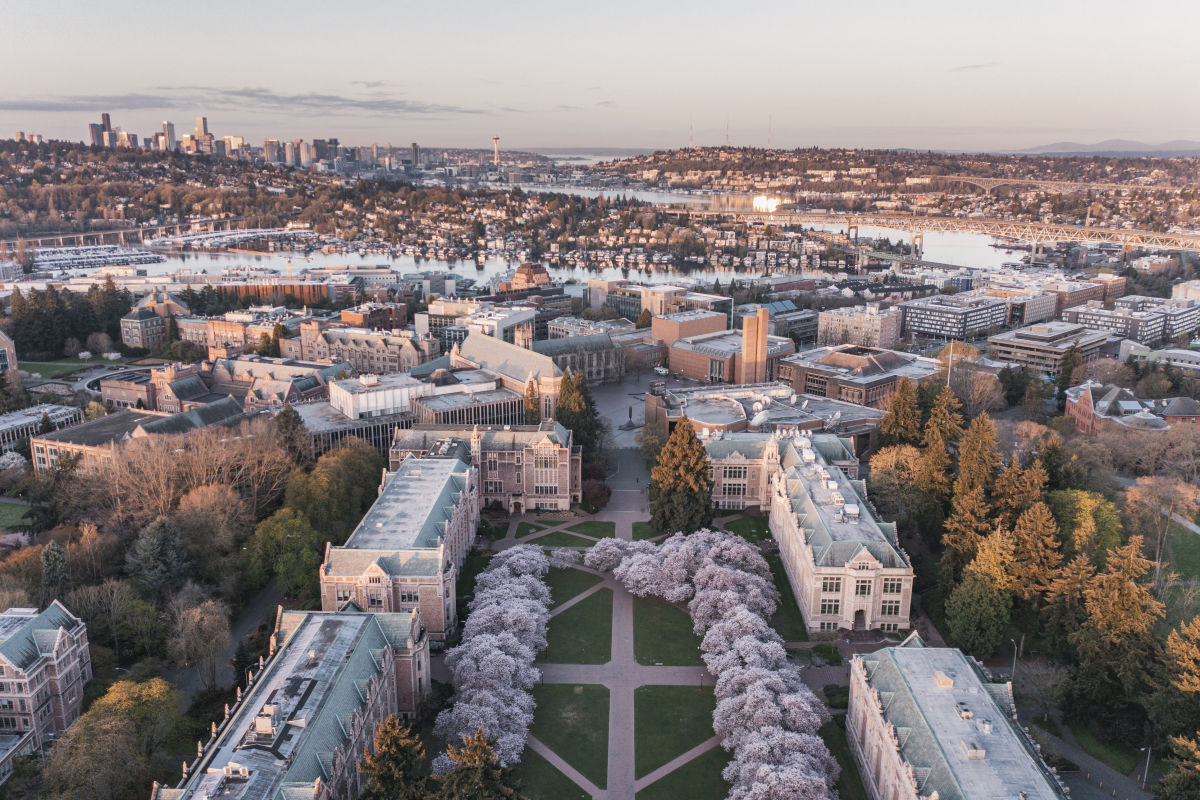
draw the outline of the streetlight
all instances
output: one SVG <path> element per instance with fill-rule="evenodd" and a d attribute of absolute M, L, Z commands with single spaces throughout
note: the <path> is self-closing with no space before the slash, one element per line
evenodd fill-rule
<path fill-rule="evenodd" d="M 1018 652 L 1016 640 L 1010 637 L 1010 642 L 1012 643 L 1014 648 L 1013 657 L 1013 664 L 1011 673 L 1010 682 L 1013 683 L 1015 692 L 1015 671 L 1017 663 L 1017 656 Z"/>

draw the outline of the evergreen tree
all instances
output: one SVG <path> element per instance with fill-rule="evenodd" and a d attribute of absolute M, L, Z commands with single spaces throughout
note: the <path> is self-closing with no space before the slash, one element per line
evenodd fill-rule
<path fill-rule="evenodd" d="M 289 403 L 285 403 L 283 409 L 274 416 L 273 423 L 280 441 L 296 463 L 302 463 L 308 460 L 311 451 L 307 429 L 300 415 Z"/>
<path fill-rule="evenodd" d="M 956 496 L 979 489 L 990 493 L 1000 460 L 997 450 L 998 440 L 994 425 L 986 412 L 973 419 L 959 444 L 958 476 L 954 484 L 954 492 Z"/>
<path fill-rule="evenodd" d="M 650 498 L 652 503 L 652 525 L 658 533 L 692 532 L 708 526 L 712 520 L 712 481 L 709 475 L 709 464 L 705 449 L 696 436 L 690 421 L 685 414 L 677 421 L 651 472 Z"/>
<path fill-rule="evenodd" d="M 1172 737 L 1170 741 L 1172 752 L 1169 769 L 1157 786 L 1156 796 L 1163 798 L 1178 798 L 1178 800 L 1197 800 L 1200 796 L 1200 737 Z"/>
<path fill-rule="evenodd" d="M 168 518 L 160 517 L 141 530 L 126 555 L 126 570 L 140 590 L 150 599 L 157 599 L 170 587 L 178 585 L 187 577 L 190 565 L 177 527 Z"/>
<path fill-rule="evenodd" d="M 37 431 L 39 435 L 47 434 L 57 430 L 47 413 L 43 413 Z"/>
<path fill-rule="evenodd" d="M 1086 618 L 1082 626 L 1068 636 L 1078 652 L 1080 662 L 1076 685 L 1077 692 L 1084 699 L 1100 706 L 1107 703 L 1113 705 L 1111 717 L 1119 717 L 1127 704 L 1135 703 L 1150 688 L 1151 666 L 1157 658 L 1158 643 L 1154 635 L 1154 626 L 1164 613 L 1164 606 L 1154 599 L 1149 588 L 1141 583 L 1154 564 L 1142 554 L 1143 541 L 1141 536 L 1132 536 L 1127 544 L 1110 553 L 1104 570 L 1084 590 Z"/>
<path fill-rule="evenodd" d="M 584 461 L 589 462 L 596 460 L 599 456 L 599 441 L 600 429 L 598 416 L 590 399 L 590 389 L 587 385 L 585 377 L 579 371 L 568 371 L 562 379 L 554 418 L 565 427 L 573 431 L 575 443 L 581 447 Z"/>
<path fill-rule="evenodd" d="M 1018 517 L 1034 504 L 1044 499 L 1048 476 L 1040 459 L 1036 459 L 1026 468 L 1021 467 L 1015 452 L 1008 463 L 998 476 L 995 483 L 993 494 L 999 520 L 1004 527 L 1012 527 Z"/>
<path fill-rule="evenodd" d="M 950 496 L 952 463 L 946 444 L 940 439 L 934 439 L 926 444 L 923 450 L 917 480 L 918 488 L 943 505 Z"/>
<path fill-rule="evenodd" d="M 941 563 L 941 584 L 946 595 L 957 582 L 963 568 L 976 557 L 979 544 L 992 530 L 991 514 L 982 488 L 977 488 L 955 497 L 951 514 L 945 523 L 942 542 L 944 547 Z"/>
<path fill-rule="evenodd" d="M 452 768 L 436 778 L 436 788 L 432 796 L 438 800 L 459 800 L 466 797 L 475 800 L 505 800 L 509 798 L 519 798 L 519 794 L 507 784 L 508 777 L 505 770 L 499 766 L 497 757 L 482 728 L 474 734 L 463 738 L 462 746 L 447 745 L 447 756 L 453 764 Z"/>
<path fill-rule="evenodd" d="M 1021 400 L 1021 408 L 1026 419 L 1037 422 L 1042 422 L 1046 418 L 1045 407 L 1045 401 L 1048 395 L 1048 388 L 1039 378 L 1029 381 Z"/>
<path fill-rule="evenodd" d="M 1200 618 L 1192 618 L 1168 634 L 1165 647 L 1161 680 L 1156 682 L 1158 686 L 1152 706 L 1153 716 L 1161 729 L 1173 733 L 1191 734 L 1200 731 Z"/>
<path fill-rule="evenodd" d="M 653 316 L 649 309 L 643 309 L 636 321 L 636 329 L 643 329 L 651 327 Z"/>
<path fill-rule="evenodd" d="M 980 657 L 990 656 L 994 652 L 1010 622 L 1011 615 L 1014 562 L 1013 545 L 1006 531 L 998 529 L 979 542 L 976 555 L 964 571 L 962 583 L 956 587 L 947 600 L 946 613 L 950 634 L 958 645 Z"/>
<path fill-rule="evenodd" d="M 62 596 L 67 577 L 67 563 L 64 549 L 58 542 L 52 541 L 43 547 L 40 555 L 42 571 L 41 586 L 44 600 L 48 601 Z"/>
<path fill-rule="evenodd" d="M 421 739 L 394 714 L 389 716 L 377 730 L 374 739 L 374 751 L 368 753 L 360 765 L 360 770 L 367 779 L 366 789 L 361 796 L 364 800 L 422 800 L 428 796 L 428 780 L 424 773 L 425 749 Z"/>
<path fill-rule="evenodd" d="M 541 416 L 540 399 L 536 382 L 531 380 L 527 383 L 524 405 L 525 425 L 538 425 L 541 421 Z"/>
<path fill-rule="evenodd" d="M 921 414 L 918 404 L 915 384 L 907 378 L 903 378 L 899 383 L 891 399 L 888 410 L 880 424 L 881 444 L 885 446 L 903 444 L 918 444 L 921 440 Z"/>
<path fill-rule="evenodd" d="M 1048 506 L 1041 501 L 1037 501 L 1019 516 L 1012 530 L 1012 537 L 1016 561 L 1022 565 L 1022 580 L 1019 593 L 1023 599 L 1028 600 L 1038 597 L 1057 572 L 1062 563 L 1061 542 L 1058 527 Z"/>
<path fill-rule="evenodd" d="M 1087 616 L 1083 594 L 1095 577 L 1096 571 L 1087 555 L 1078 555 L 1058 570 L 1043 590 L 1043 608 L 1041 612 L 1041 621 L 1045 639 L 1060 657 L 1067 657 L 1072 649 L 1068 637 L 1073 632 L 1081 628 Z"/>
<path fill-rule="evenodd" d="M 1119 513 L 1112 502 L 1099 493 L 1073 489 L 1065 489 L 1051 492 L 1047 496 L 1047 500 L 1062 534 L 1065 552 L 1070 555 L 1085 555 L 1100 568 L 1104 567 L 1109 552 L 1118 548 L 1124 537 L 1123 528 Z"/>
<path fill-rule="evenodd" d="M 943 387 L 936 396 L 925 431 L 923 442 L 927 446 L 938 440 L 948 447 L 957 443 L 963 434 L 963 420 L 960 402 L 949 387 Z"/>

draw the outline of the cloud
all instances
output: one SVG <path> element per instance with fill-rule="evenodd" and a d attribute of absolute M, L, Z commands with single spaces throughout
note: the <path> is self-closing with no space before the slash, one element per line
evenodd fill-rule
<path fill-rule="evenodd" d="M 606 100 L 600 101 L 595 104 L 597 106 L 615 106 L 616 102 L 610 99 Z"/>
<path fill-rule="evenodd" d="M 45 98 L 0 98 L 0 111 L 57 112 L 74 112 L 104 110 L 190 109 L 234 109 L 281 113 L 306 112 L 316 114 L 387 114 L 447 115 L 484 113 L 480 109 L 412 100 L 387 92 L 369 92 L 355 96 L 312 92 L 291 94 L 277 92 L 261 87 L 228 88 L 199 86 L 161 86 L 151 92 L 114 95 L 69 95 Z"/>
<path fill-rule="evenodd" d="M 946 71 L 954 73 L 976 71 L 986 69 L 1000 65 L 1003 62 L 995 61 L 986 62 L 971 64 L 961 65 L 950 68 Z"/>

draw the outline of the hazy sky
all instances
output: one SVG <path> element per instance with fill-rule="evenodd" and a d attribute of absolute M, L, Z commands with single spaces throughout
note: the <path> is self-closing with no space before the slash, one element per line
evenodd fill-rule
<path fill-rule="evenodd" d="M 251 139 L 335 137 L 348 144 L 386 143 L 489 147 L 495 134 L 503 147 L 673 147 L 687 145 L 690 122 L 698 144 L 722 144 L 753 145 L 783 146 L 827 145 L 975 149 L 1021 148 L 1057 141 L 1200 139 L 1200 51 L 1196 37 L 1200 6 L 1181 0 L 973 3 L 960 0 L 825 2 L 544 2 L 385 2 L 277 0 L 123 3 L 74 0 L 7 0 L 0 11 L 5 33 L 0 51 L 0 137 L 22 130 L 79 141 L 102 111 L 110 111 L 114 125 L 147 137 L 169 118 L 181 137 L 203 113 L 216 135 L 239 134 Z"/>

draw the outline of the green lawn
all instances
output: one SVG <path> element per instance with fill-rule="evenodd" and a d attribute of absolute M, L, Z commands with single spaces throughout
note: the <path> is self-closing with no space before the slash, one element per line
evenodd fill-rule
<path fill-rule="evenodd" d="M 485 569 L 493 553 L 473 550 L 466 556 L 461 573 L 458 579 L 456 588 L 458 597 L 461 598 L 473 594 L 477 575 Z"/>
<path fill-rule="evenodd" d="M 518 524 L 515 534 L 516 539 L 520 539 L 531 534 L 544 529 L 545 526 L 533 523 L 523 522 Z"/>
<path fill-rule="evenodd" d="M 57 378 L 89 367 L 101 366 L 118 368 L 122 366 L 119 362 L 115 364 L 101 361 L 87 362 L 62 360 L 54 362 L 35 362 L 19 361 L 19 367 L 30 373 L 36 373 L 45 379 Z"/>
<path fill-rule="evenodd" d="M 1129 746 L 1117 741 L 1100 741 L 1093 727 L 1080 723 L 1072 723 L 1068 725 L 1078 745 L 1091 755 L 1125 775 L 1129 775 L 1141 760 L 1141 755 L 1137 747 Z"/>
<path fill-rule="evenodd" d="M 514 773 L 519 781 L 521 794 L 531 800 L 590 800 L 590 795 L 579 787 L 549 762 L 527 746 L 520 762 L 514 769 Z"/>
<path fill-rule="evenodd" d="M 605 686 L 597 685 L 545 684 L 535 688 L 536 712 L 530 732 L 600 789 L 606 786 L 608 751 L 609 691 Z"/>
<path fill-rule="evenodd" d="M 777 610 L 771 621 L 772 626 L 786 642 L 807 641 L 807 629 L 790 584 L 781 557 L 777 555 L 767 557 L 775 584 L 780 596 Z"/>
<path fill-rule="evenodd" d="M 30 526 L 30 521 L 24 518 L 28 510 L 27 506 L 9 503 L 0 503 L 0 528 L 9 531 L 24 529 Z"/>
<path fill-rule="evenodd" d="M 731 521 L 724 526 L 726 530 L 740 536 L 750 542 L 758 542 L 772 537 L 768 527 L 768 518 L 762 514 L 753 516 L 747 516 Z"/>
<path fill-rule="evenodd" d="M 715 707 L 715 700 L 712 687 L 672 686 L 648 685 L 635 689 L 635 777 L 641 778 L 713 736 L 712 714 Z"/>
<path fill-rule="evenodd" d="M 555 531 L 530 540 L 526 543 L 534 544 L 545 547 L 558 547 L 562 546 L 571 547 L 589 547 L 595 543 L 593 540 L 562 531 Z"/>
<path fill-rule="evenodd" d="M 640 521 L 633 523 L 632 530 L 633 540 L 639 540 L 650 539 L 659 535 L 649 521 Z"/>
<path fill-rule="evenodd" d="M 1179 575 L 1181 580 L 1200 580 L 1200 536 L 1172 523 L 1166 544 L 1166 560 Z"/>
<path fill-rule="evenodd" d="M 634 596 L 633 601 L 634 639 L 634 653 L 638 663 L 644 665 L 691 666 L 703 666 L 699 651 L 700 638 L 693 633 L 691 620 L 686 612 L 661 600 L 650 598 L 641 598 Z"/>
<path fill-rule="evenodd" d="M 720 775 L 731 757 L 720 746 L 716 746 L 664 776 L 636 794 L 636 800 L 724 800 L 731 786 Z"/>
<path fill-rule="evenodd" d="M 552 567 L 545 577 L 545 581 L 550 588 L 552 603 L 551 608 L 556 607 L 602 581 L 601 577 L 576 569 L 565 567 Z"/>
<path fill-rule="evenodd" d="M 596 538 L 615 537 L 615 522 L 589 520 L 577 524 L 568 528 L 567 530 L 580 534 Z"/>
<path fill-rule="evenodd" d="M 539 659 L 555 663 L 582 664 L 604 664 L 611 660 L 612 619 L 613 592 L 609 589 L 601 589 L 563 612 L 551 618 L 547 634 L 548 646 Z"/>
<path fill-rule="evenodd" d="M 837 783 L 837 787 L 840 800 L 869 800 L 847 742 L 845 730 L 845 715 L 839 715 L 821 727 L 819 732 L 826 745 L 841 767 L 841 772 Z"/>
<path fill-rule="evenodd" d="M 836 645 L 828 643 L 820 643 L 815 645 L 811 648 L 811 652 L 825 662 L 826 665 L 836 666 L 842 664 L 842 657 Z"/>

